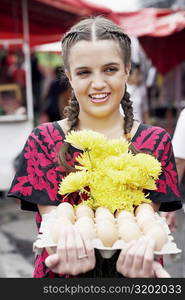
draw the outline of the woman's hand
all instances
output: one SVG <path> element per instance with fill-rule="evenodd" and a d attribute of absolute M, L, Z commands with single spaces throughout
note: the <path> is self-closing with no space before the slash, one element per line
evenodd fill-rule
<path fill-rule="evenodd" d="M 153 262 L 154 277 L 159 278 L 171 278 L 171 277 L 168 272 L 164 269 L 160 263 L 156 261 Z"/>
<path fill-rule="evenodd" d="M 149 238 L 143 237 L 139 239 L 140 240 L 130 242 L 121 251 L 116 264 L 117 271 L 126 277 L 135 278 L 160 277 L 160 270 L 156 267 L 160 268 L 158 264 L 153 265 L 154 261 L 154 241 Z"/>
<path fill-rule="evenodd" d="M 171 232 L 176 232 L 176 231 L 178 227 L 176 213 L 176 211 L 172 211 L 170 212 L 160 212 L 160 216 L 164 218 L 165 218 Z"/>
<path fill-rule="evenodd" d="M 64 274 L 77 275 L 82 273 L 86 273 L 87 271 L 92 270 L 95 266 L 95 256 L 94 249 L 92 245 L 90 240 L 85 239 L 72 225 L 68 225 L 61 230 L 61 235 L 58 244 L 56 253 L 48 256 L 45 261 L 46 266 L 50 269 L 55 273 L 60 273 Z"/>

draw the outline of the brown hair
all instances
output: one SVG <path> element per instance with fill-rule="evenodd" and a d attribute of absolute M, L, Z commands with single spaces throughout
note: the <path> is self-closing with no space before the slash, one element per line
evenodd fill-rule
<path fill-rule="evenodd" d="M 130 64 L 131 56 L 131 41 L 129 37 L 124 33 L 122 29 L 110 20 L 101 16 L 95 16 L 83 20 L 76 24 L 63 36 L 62 43 L 62 52 L 64 67 L 66 70 L 70 71 L 69 60 L 69 54 L 71 47 L 75 45 L 79 41 L 85 40 L 86 41 L 92 41 L 94 37 L 98 40 L 113 40 L 119 43 L 124 63 L 126 65 Z M 133 114 L 132 102 L 131 102 L 129 94 L 125 87 L 125 93 L 121 101 L 121 105 L 124 112 L 124 133 L 129 142 L 131 138 L 130 133 L 132 128 L 134 119 Z M 68 106 L 65 109 L 64 113 L 67 119 L 69 126 L 69 131 L 76 129 L 78 124 L 79 106 L 78 102 L 74 94 L 73 94 Z M 65 142 L 59 153 L 59 160 L 62 165 L 69 171 L 74 171 L 66 162 L 65 155 L 67 152 L 69 145 Z"/>

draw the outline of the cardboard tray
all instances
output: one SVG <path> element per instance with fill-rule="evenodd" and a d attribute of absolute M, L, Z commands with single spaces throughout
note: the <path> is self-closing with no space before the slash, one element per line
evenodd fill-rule
<path fill-rule="evenodd" d="M 55 211 L 54 209 L 51 213 L 43 215 L 42 221 L 40 229 L 40 233 L 38 235 L 36 240 L 33 244 L 33 251 L 37 253 L 38 254 L 43 252 L 44 248 L 49 248 L 49 252 L 52 253 L 56 252 L 56 249 L 57 245 L 53 242 L 49 233 L 48 226 L 51 226 L 51 222 L 54 222 L 56 215 L 55 216 Z M 181 253 L 182 250 L 178 248 L 170 231 L 165 219 L 161 217 L 157 212 L 156 214 L 156 222 L 160 223 L 163 226 L 166 231 L 168 235 L 168 240 L 166 244 L 164 245 L 160 251 L 155 251 L 154 253 L 155 255 L 159 255 L 176 254 Z M 126 243 L 122 240 L 118 240 L 114 243 L 112 247 L 104 247 L 104 246 L 101 240 L 96 238 L 92 240 L 93 247 L 99 250 L 103 258 L 111 258 L 117 250 L 119 250 L 123 248 Z"/>

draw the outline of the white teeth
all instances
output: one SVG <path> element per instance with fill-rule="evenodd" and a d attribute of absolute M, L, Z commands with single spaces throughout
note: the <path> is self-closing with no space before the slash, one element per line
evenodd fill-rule
<path fill-rule="evenodd" d="M 89 96 L 94 99 L 100 99 L 104 98 L 108 96 L 108 94 L 98 94 L 94 95 Z"/>

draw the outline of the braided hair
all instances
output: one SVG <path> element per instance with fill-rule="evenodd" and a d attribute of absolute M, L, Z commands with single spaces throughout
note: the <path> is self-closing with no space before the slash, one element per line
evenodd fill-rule
<path fill-rule="evenodd" d="M 100 40 L 113 40 L 119 43 L 121 51 L 122 58 L 124 62 L 125 66 L 129 64 L 131 59 L 131 41 L 127 34 L 124 33 L 122 29 L 110 20 L 104 17 L 100 16 L 96 16 L 85 19 L 81 21 L 75 25 L 63 36 L 62 43 L 62 52 L 64 68 L 70 72 L 69 57 L 70 48 L 80 41 L 92 41 L 93 39 Z M 121 105 L 124 113 L 124 133 L 128 141 L 132 140 L 131 139 L 131 134 L 130 134 L 133 124 L 134 120 L 132 104 L 129 94 L 125 87 L 125 93 L 121 101 Z M 79 112 L 79 105 L 77 100 L 74 94 L 73 94 L 68 106 L 65 109 L 64 113 L 67 119 L 68 124 L 69 128 L 68 132 L 77 128 L 79 120 L 78 118 Z M 59 160 L 62 165 L 69 171 L 73 171 L 74 169 L 70 167 L 67 163 L 65 158 L 69 145 L 65 142 L 59 153 Z"/>

